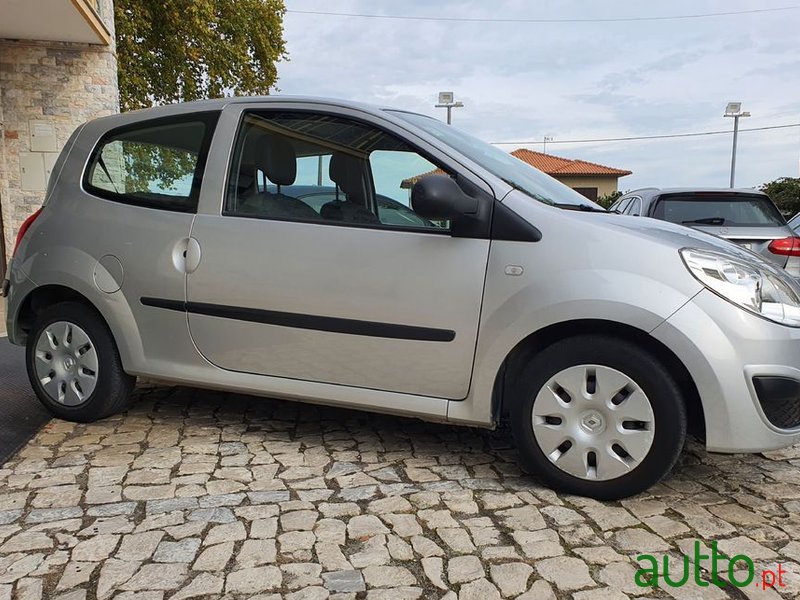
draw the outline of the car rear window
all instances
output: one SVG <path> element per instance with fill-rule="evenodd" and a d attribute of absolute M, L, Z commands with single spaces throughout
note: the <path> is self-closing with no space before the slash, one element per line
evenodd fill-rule
<path fill-rule="evenodd" d="M 214 113 L 199 113 L 195 115 L 147 121 L 111 131 L 102 138 L 92 155 L 84 180 L 87 191 L 104 198 L 125 203 L 169 210 L 195 211 L 210 135 L 218 115 Z"/>
<path fill-rule="evenodd" d="M 677 194 L 663 197 L 656 204 L 653 215 L 654 218 L 685 225 L 736 226 L 762 226 L 785 225 L 786 221 L 772 202 L 766 197 L 758 195 L 738 194 Z"/>

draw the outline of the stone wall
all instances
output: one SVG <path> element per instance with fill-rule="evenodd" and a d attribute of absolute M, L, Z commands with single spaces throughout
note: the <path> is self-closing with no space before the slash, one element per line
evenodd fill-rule
<path fill-rule="evenodd" d="M 22 191 L 21 182 L 20 155 L 30 152 L 30 121 L 39 121 L 53 126 L 56 136 L 56 147 L 59 152 L 75 128 L 87 120 L 118 112 L 119 104 L 115 47 L 111 46 L 48 42 L 0 40 L 0 199 L 6 260 L 10 259 L 16 234 L 23 221 L 40 206 L 44 199 L 44 191 Z M 99 0 L 99 13 L 113 37 L 113 0 Z M 0 258 L 0 268 L 4 267 Z"/>

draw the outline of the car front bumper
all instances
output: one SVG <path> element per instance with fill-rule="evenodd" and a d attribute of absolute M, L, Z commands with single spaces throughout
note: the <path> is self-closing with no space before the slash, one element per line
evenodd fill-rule
<path fill-rule="evenodd" d="M 707 290 L 703 290 L 651 333 L 672 350 L 684 364 L 695 382 L 702 402 L 705 419 L 707 449 L 720 452 L 754 452 L 781 448 L 800 443 L 800 328 L 787 327 L 764 319 L 736 306 Z"/>

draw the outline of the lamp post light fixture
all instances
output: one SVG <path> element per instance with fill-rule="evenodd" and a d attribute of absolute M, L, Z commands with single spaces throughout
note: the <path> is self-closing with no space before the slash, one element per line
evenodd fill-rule
<path fill-rule="evenodd" d="M 438 97 L 438 102 L 434 107 L 447 109 L 447 125 L 451 124 L 451 112 L 452 108 L 464 107 L 463 103 L 454 101 L 454 96 L 453 92 L 439 92 Z"/>
<path fill-rule="evenodd" d="M 739 117 L 751 117 L 750 112 L 740 110 L 742 107 L 742 102 L 729 102 L 726 107 L 724 117 L 731 117 L 734 119 L 733 140 L 730 176 L 730 188 L 734 188 L 735 176 L 736 159 Z"/>

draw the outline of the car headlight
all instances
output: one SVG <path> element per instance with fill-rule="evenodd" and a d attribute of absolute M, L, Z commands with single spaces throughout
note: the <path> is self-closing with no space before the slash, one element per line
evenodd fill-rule
<path fill-rule="evenodd" d="M 760 264 L 756 261 L 749 261 L 726 254 L 707 250 L 684 248 L 679 252 L 688 270 L 698 281 L 721 297 L 747 310 L 777 323 L 800 328 L 800 285 L 778 269 L 766 264 Z"/>

